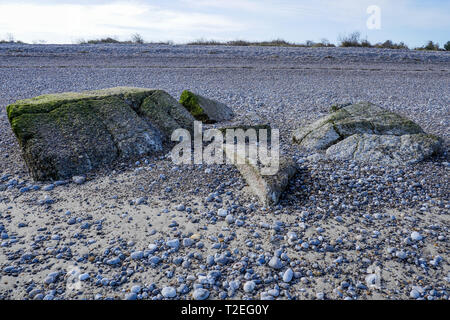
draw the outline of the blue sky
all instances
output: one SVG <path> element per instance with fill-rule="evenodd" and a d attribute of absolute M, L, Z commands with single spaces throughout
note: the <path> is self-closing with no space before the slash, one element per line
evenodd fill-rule
<path fill-rule="evenodd" d="M 80 39 L 87 39 L 110 36 L 123 40 L 129 39 L 133 33 L 139 33 L 148 41 L 162 41 L 171 40 L 180 43 L 198 39 L 233 40 L 240 39 L 256 41 L 280 38 L 293 42 L 318 41 L 325 38 L 336 44 L 340 36 L 357 30 L 372 43 L 386 40 L 403 41 L 412 47 L 422 45 L 428 40 L 438 41 L 441 45 L 450 40 L 450 0 L 316 0 L 312 1 L 294 0 L 218 0 L 112 1 L 94 0 L 62 1 L 46 0 L 42 1 L 0 0 L 0 39 L 5 38 L 12 33 L 16 39 L 31 42 L 44 40 L 48 43 L 75 43 Z M 381 29 L 368 29 L 366 22 L 370 16 L 367 12 L 367 8 L 373 5 L 380 7 Z"/>

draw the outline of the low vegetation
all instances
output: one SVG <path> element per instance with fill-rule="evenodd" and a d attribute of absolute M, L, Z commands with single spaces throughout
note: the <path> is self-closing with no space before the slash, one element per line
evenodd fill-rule
<path fill-rule="evenodd" d="M 402 42 L 398 43 L 394 43 L 394 42 L 390 40 L 386 40 L 385 42 L 380 43 L 372 44 L 366 39 L 361 39 L 361 36 L 359 32 L 354 32 L 346 36 L 340 36 L 339 41 L 340 42 L 339 47 L 361 47 L 370 48 L 393 49 L 409 49 L 407 45 Z"/>
<path fill-rule="evenodd" d="M 444 46 L 444 48 L 446 51 L 450 51 L 450 41 L 448 41 Z"/>
<path fill-rule="evenodd" d="M 252 46 L 275 47 L 305 47 L 309 48 L 330 47 L 337 47 L 326 39 L 323 39 L 319 42 L 308 40 L 304 43 L 299 43 L 291 42 L 281 39 L 277 39 L 269 41 L 251 41 L 241 40 L 223 41 L 201 39 L 186 43 L 188 45 L 217 46 Z M 390 40 L 373 44 L 366 39 L 362 39 L 360 32 L 354 32 L 347 35 L 340 36 L 338 46 L 343 48 L 350 47 L 375 48 L 384 49 L 400 49 L 409 50 L 409 47 L 403 42 L 396 43 Z M 119 40 L 115 37 L 109 37 L 87 40 L 81 39 L 76 42 L 79 44 L 153 44 L 174 45 L 174 41 L 154 42 L 146 42 L 138 32 L 132 35 L 130 40 Z M 429 40 L 424 46 L 415 48 L 413 50 L 434 51 L 450 51 L 450 40 L 441 48 L 439 43 Z M 15 39 L 12 34 L 7 34 L 7 39 L 0 39 L 0 44 L 9 44 L 13 43 L 20 44 L 24 44 L 24 42 Z M 33 44 L 43 44 L 47 42 L 41 40 L 39 41 L 34 41 Z"/>
<path fill-rule="evenodd" d="M 242 40 L 222 41 L 200 39 L 195 41 L 186 43 L 189 45 L 206 45 L 229 46 L 257 46 L 280 47 L 335 47 L 335 45 L 330 43 L 329 41 L 325 39 L 318 43 L 311 41 L 307 41 L 303 44 L 299 43 L 294 43 L 281 39 L 277 39 L 270 41 L 263 41 L 255 42 Z"/>
<path fill-rule="evenodd" d="M 142 36 L 138 33 L 136 33 L 132 35 L 130 40 L 119 40 L 115 37 L 108 37 L 97 39 L 86 40 L 82 39 L 78 40 L 78 44 L 160 44 L 171 45 L 175 44 L 171 41 L 161 42 L 146 42 Z"/>
<path fill-rule="evenodd" d="M 436 51 L 437 51 L 441 50 L 439 44 L 436 42 L 435 44 L 432 40 L 428 41 L 426 45 L 422 47 L 416 48 L 416 50 Z"/>
<path fill-rule="evenodd" d="M 13 35 L 9 33 L 9 34 L 6 35 L 6 39 L 0 39 L 0 44 L 6 44 L 4 43 L 15 44 L 23 44 L 24 42 L 17 40 L 16 41 Z"/>

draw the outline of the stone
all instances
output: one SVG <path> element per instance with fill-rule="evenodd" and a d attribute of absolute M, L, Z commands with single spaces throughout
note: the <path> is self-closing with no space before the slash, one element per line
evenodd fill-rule
<path fill-rule="evenodd" d="M 243 289 L 244 289 L 245 292 L 249 293 L 253 292 L 256 286 L 255 282 L 253 281 L 247 281 L 244 285 Z"/>
<path fill-rule="evenodd" d="M 228 215 L 228 211 L 226 209 L 220 208 L 218 211 L 218 216 L 222 217 L 226 217 Z"/>
<path fill-rule="evenodd" d="M 185 247 L 189 247 L 193 245 L 194 244 L 194 240 L 190 238 L 184 238 L 183 241 L 183 246 Z"/>
<path fill-rule="evenodd" d="M 184 90 L 180 97 L 180 104 L 184 106 L 192 115 L 195 119 L 201 121 L 205 123 L 213 123 L 223 121 L 231 120 L 234 116 L 232 109 L 222 103 L 205 97 L 187 90 Z"/>
<path fill-rule="evenodd" d="M 442 145 L 442 139 L 425 133 L 420 126 L 407 118 L 384 109 L 368 102 L 360 102 L 355 104 L 332 109 L 331 114 L 311 124 L 295 130 L 293 134 L 293 142 L 298 144 L 304 151 L 315 152 L 309 159 L 314 160 L 328 159 L 333 160 L 355 160 L 361 162 L 393 166 L 407 165 L 421 161 L 439 152 Z"/>
<path fill-rule="evenodd" d="M 411 239 L 414 241 L 421 241 L 423 239 L 422 235 L 418 232 L 417 231 L 413 231 L 411 234 Z"/>
<path fill-rule="evenodd" d="M 177 295 L 176 291 L 177 290 L 173 287 L 168 286 L 170 287 L 165 287 L 161 290 L 161 294 L 162 294 L 164 298 L 173 298 Z"/>
<path fill-rule="evenodd" d="M 368 287 L 373 287 L 377 286 L 377 282 L 380 280 L 378 276 L 375 274 L 370 274 L 365 277 L 365 280 Z"/>
<path fill-rule="evenodd" d="M 273 256 L 269 262 L 269 266 L 274 269 L 280 269 L 284 266 L 283 265 L 281 261 L 277 256 Z"/>
<path fill-rule="evenodd" d="M 176 250 L 179 248 L 180 244 L 180 243 L 179 239 L 170 239 L 172 240 L 168 240 L 166 243 L 167 246 Z"/>
<path fill-rule="evenodd" d="M 287 269 L 283 275 L 283 280 L 284 282 L 288 283 L 293 279 L 294 273 L 292 269 L 290 268 L 288 269 Z"/>
<path fill-rule="evenodd" d="M 79 276 L 79 280 L 81 281 L 85 281 L 89 279 L 90 277 L 88 273 L 84 273 L 80 275 Z"/>
<path fill-rule="evenodd" d="M 8 119 L 21 147 L 23 156 L 33 179 L 42 181 L 64 179 L 83 174 L 97 168 L 111 165 L 116 161 L 123 161 L 149 154 L 157 153 L 162 151 L 164 141 L 169 141 L 173 130 L 180 128 L 193 129 L 194 117 L 169 94 L 161 90 L 123 87 L 117 87 L 104 90 L 50 94 L 15 102 L 7 107 Z"/>
<path fill-rule="evenodd" d="M 144 252 L 142 251 L 134 251 L 136 252 L 132 252 L 130 256 L 131 256 L 131 259 L 135 260 L 139 260 L 143 258 L 144 256 Z"/>
<path fill-rule="evenodd" d="M 196 289 L 195 289 L 192 295 L 194 300 L 204 300 L 208 298 L 210 294 L 208 290 L 202 288 L 198 288 Z"/>
<path fill-rule="evenodd" d="M 414 290 L 411 290 L 410 295 L 411 298 L 416 299 L 420 298 L 421 295 L 420 294 L 416 289 L 412 289 Z"/>
<path fill-rule="evenodd" d="M 128 292 L 125 296 L 125 300 L 137 300 L 137 294 L 133 292 L 129 293 Z"/>
<path fill-rule="evenodd" d="M 75 176 L 71 178 L 73 179 L 72 180 L 74 183 L 79 185 L 82 184 L 86 181 L 86 177 L 82 176 Z"/>

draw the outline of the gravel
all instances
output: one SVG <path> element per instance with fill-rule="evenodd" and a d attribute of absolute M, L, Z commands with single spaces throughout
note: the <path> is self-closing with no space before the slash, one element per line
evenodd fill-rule
<path fill-rule="evenodd" d="M 0 208 L 0 299 L 259 299 L 449 299 L 449 170 L 448 145 L 450 121 L 450 55 L 445 52 L 336 48 L 281 48 L 142 45 L 22 45 L 0 44 L 0 53 Z M 228 165 L 174 165 L 167 156 L 147 156 L 132 164 L 117 164 L 114 170 L 85 173 L 80 185 L 75 181 L 33 182 L 27 172 L 17 143 L 12 133 L 3 107 L 16 100 L 46 93 L 106 88 L 120 85 L 160 88 L 177 97 L 186 88 L 230 105 L 239 120 L 270 121 L 273 127 L 280 129 L 282 152 L 297 162 L 300 171 L 292 180 L 279 205 L 273 208 L 263 208 L 246 189 L 246 185 L 236 169 Z M 411 118 L 427 131 L 444 138 L 444 153 L 422 163 L 396 168 L 350 162 L 311 162 L 290 143 L 290 134 L 295 128 L 324 116 L 332 104 L 356 102 L 365 99 Z"/>

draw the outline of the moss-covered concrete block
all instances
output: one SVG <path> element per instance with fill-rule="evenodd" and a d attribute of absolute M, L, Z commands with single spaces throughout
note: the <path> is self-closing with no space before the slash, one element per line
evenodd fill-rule
<path fill-rule="evenodd" d="M 419 125 L 403 116 L 389 111 L 368 102 L 362 102 L 332 109 L 330 114 L 309 125 L 300 128 L 294 131 L 292 140 L 305 150 L 326 154 L 328 159 L 339 160 L 355 160 L 386 165 L 398 165 L 412 163 L 423 160 L 439 151 L 441 146 L 441 140 L 425 133 Z"/>
<path fill-rule="evenodd" d="M 205 123 L 213 123 L 223 121 L 231 120 L 234 116 L 233 111 L 229 107 L 222 103 L 199 95 L 185 89 L 181 94 L 179 102 L 189 111 L 196 120 L 201 121 Z"/>
<path fill-rule="evenodd" d="M 81 174 L 102 166 L 107 166 L 118 160 L 122 161 L 147 154 L 162 151 L 163 141 L 169 138 L 173 128 L 191 128 L 194 118 L 172 97 L 163 91 L 138 88 L 118 87 L 103 90 L 50 94 L 16 102 L 6 107 L 9 121 L 21 147 L 25 161 L 33 178 L 37 180 L 48 180 L 69 178 L 74 175 Z"/>

